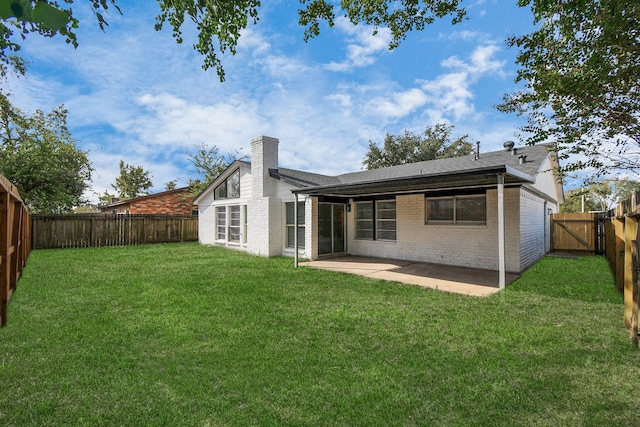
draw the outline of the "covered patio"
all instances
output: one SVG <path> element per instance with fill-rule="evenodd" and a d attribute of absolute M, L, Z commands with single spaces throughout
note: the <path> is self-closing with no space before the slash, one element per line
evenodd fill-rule
<path fill-rule="evenodd" d="M 492 295 L 500 290 L 498 271 L 453 266 L 418 262 L 355 256 L 346 256 L 306 262 L 300 262 L 300 266 L 358 275 L 384 280 L 420 286 L 452 293 L 481 297 Z M 520 275 L 506 273 L 506 284 L 510 284 L 517 279 Z"/>

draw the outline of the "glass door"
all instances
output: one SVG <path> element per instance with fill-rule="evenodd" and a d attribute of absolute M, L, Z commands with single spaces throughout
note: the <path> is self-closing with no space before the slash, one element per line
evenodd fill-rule
<path fill-rule="evenodd" d="M 318 255 L 328 255 L 345 252 L 346 248 L 345 241 L 345 216 L 346 206 L 343 204 L 329 203 L 319 203 L 318 208 Z"/>

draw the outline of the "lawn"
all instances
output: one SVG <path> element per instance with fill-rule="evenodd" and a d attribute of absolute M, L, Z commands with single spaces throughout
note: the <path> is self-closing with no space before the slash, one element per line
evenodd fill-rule
<path fill-rule="evenodd" d="M 0 330 L 0 426 L 86 425 L 91 426 L 282 426 L 413 426 L 637 426 L 640 422 L 638 395 L 640 372 L 639 354 L 622 325 L 622 297 L 615 290 L 605 259 L 597 257 L 574 259 L 545 258 L 502 293 L 481 299 L 308 268 L 293 269 L 293 259 L 264 259 L 229 250 L 188 243 L 115 248 L 34 250 L 9 306 L 9 325 Z"/>

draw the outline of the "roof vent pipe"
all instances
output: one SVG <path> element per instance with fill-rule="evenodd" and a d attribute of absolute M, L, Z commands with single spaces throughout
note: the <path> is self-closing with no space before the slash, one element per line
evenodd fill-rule
<path fill-rule="evenodd" d="M 516 155 L 517 154 L 517 150 L 518 149 L 514 148 L 511 150 L 511 154 L 513 155 Z"/>
<path fill-rule="evenodd" d="M 478 160 L 480 157 L 480 141 L 476 141 L 476 155 L 475 159 Z"/>
<path fill-rule="evenodd" d="M 519 158 L 519 164 L 523 164 L 526 163 L 526 157 L 528 157 L 524 155 L 520 155 Z"/>
<path fill-rule="evenodd" d="M 514 149 L 515 143 L 512 141 L 506 141 L 503 145 L 505 151 L 510 151 Z"/>

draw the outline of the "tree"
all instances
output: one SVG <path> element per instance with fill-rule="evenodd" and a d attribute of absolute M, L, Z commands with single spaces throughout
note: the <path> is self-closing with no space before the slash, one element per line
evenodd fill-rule
<path fill-rule="evenodd" d="M 99 195 L 98 193 L 94 193 L 99 196 L 98 197 L 99 202 L 98 204 L 99 206 L 103 206 L 111 204 L 116 198 L 116 195 L 109 193 L 106 189 L 103 194 Z"/>
<path fill-rule="evenodd" d="M 1 0 L 0 5 L 0 66 L 4 75 L 7 65 L 11 65 L 17 59 L 12 53 L 19 51 L 21 46 L 15 39 L 17 38 L 24 39 L 27 34 L 36 33 L 46 37 L 52 37 L 59 34 L 65 37 L 67 43 L 78 46 L 77 38 L 74 32 L 80 22 L 73 16 L 71 7 L 66 9 L 59 5 L 57 1 L 35 0 Z M 99 26 L 102 30 L 108 25 L 103 15 L 110 6 L 120 11 L 115 0 L 90 0 L 95 15 Z M 74 0 L 65 0 L 65 3 L 72 4 Z"/>
<path fill-rule="evenodd" d="M 406 131 L 401 135 L 386 135 L 382 148 L 370 140 L 369 149 L 363 162 L 364 169 L 372 169 L 422 161 L 466 155 L 472 153 L 473 147 L 468 140 L 468 135 L 464 135 L 452 141 L 450 136 L 454 126 L 443 123 L 438 123 L 433 127 L 427 127 L 423 134 L 414 134 Z"/>
<path fill-rule="evenodd" d="M 601 211 L 608 211 L 614 208 L 618 204 L 626 200 L 630 199 L 633 193 L 640 191 L 640 182 L 629 180 L 627 177 L 622 179 L 604 179 L 596 182 L 592 182 L 588 187 L 575 189 L 567 191 L 565 198 L 565 202 L 561 207 L 561 212 L 578 212 Z"/>
<path fill-rule="evenodd" d="M 119 165 L 120 171 L 120 175 L 116 178 L 115 183 L 111 185 L 117 192 L 120 198 L 126 199 L 148 194 L 148 189 L 152 187 L 152 182 L 149 176 L 150 172 L 145 170 L 140 166 L 125 164 L 123 160 L 121 160 Z"/>
<path fill-rule="evenodd" d="M 205 144 L 201 144 L 195 153 L 188 154 L 188 156 L 199 178 L 189 180 L 189 186 L 193 195 L 199 194 L 232 163 L 236 160 L 241 160 L 247 157 L 241 154 L 239 150 L 229 152 L 225 155 L 220 154 L 219 148 L 215 145 L 210 147 Z"/>
<path fill-rule="evenodd" d="M 182 28 L 186 20 L 193 22 L 198 31 L 197 40 L 192 47 L 203 56 L 203 69 L 215 68 L 221 81 L 225 80 L 225 72 L 218 55 L 228 51 L 235 55 L 240 34 L 251 24 L 256 25 L 259 19 L 260 0 L 158 0 L 160 11 L 156 18 L 155 30 L 161 30 L 167 23 L 171 28 L 174 37 L 179 44 L 184 42 Z M 374 26 L 374 33 L 381 27 L 389 27 L 393 36 L 389 48 L 395 48 L 410 30 L 422 30 L 437 19 L 450 16 L 454 24 L 459 22 L 465 17 L 465 9 L 458 6 L 463 0 L 404 0 L 400 2 L 388 0 L 341 1 L 342 12 L 354 25 L 361 22 Z M 78 19 L 74 17 L 71 6 L 75 0 L 63 0 L 70 6 L 66 9 L 53 0 L 2 0 L 0 6 L 0 62 L 6 65 L 11 52 L 17 52 L 21 47 L 14 39 L 14 30 L 23 38 L 30 33 L 37 33 L 48 38 L 60 34 L 66 38 L 67 43 L 77 46 L 78 42 L 74 31 L 78 26 Z M 333 1 L 325 0 L 299 0 L 303 8 L 298 10 L 299 24 L 305 27 L 304 36 L 305 41 L 320 34 L 320 22 L 326 22 L 329 27 L 333 27 L 336 17 Z M 115 0 L 90 0 L 100 28 L 104 29 L 108 25 L 103 15 L 111 8 L 121 12 Z"/>
<path fill-rule="evenodd" d="M 591 197 L 588 190 L 581 188 L 569 190 L 565 193 L 565 201 L 560 207 L 560 211 L 569 213 L 574 212 L 578 213 L 581 212 L 597 211 L 599 208 L 595 201 Z"/>
<path fill-rule="evenodd" d="M 31 116 L 12 106 L 7 96 L 0 91 L 0 173 L 18 187 L 21 196 L 31 213 L 58 213 L 71 212 L 73 207 L 82 204 L 82 194 L 88 189 L 93 169 L 87 153 L 77 148 L 66 126 L 67 110 L 61 105 L 48 113 L 38 110 Z"/>
<path fill-rule="evenodd" d="M 165 184 L 165 190 L 170 191 L 168 190 L 173 190 L 177 188 L 177 181 L 175 180 L 171 180 L 166 183 Z"/>
<path fill-rule="evenodd" d="M 530 34 L 511 37 L 507 43 L 520 49 L 516 62 L 521 66 L 515 82 L 525 82 L 526 90 L 505 96 L 503 104 L 497 107 L 502 111 L 528 116 L 528 124 L 524 127 L 526 143 L 553 142 L 563 165 L 560 171 L 564 174 L 590 169 L 595 177 L 605 174 L 612 169 L 640 170 L 640 92 L 637 85 L 640 80 L 640 2 L 624 0 L 567 0 L 563 1 L 519 0 L 519 6 L 531 6 L 538 29 Z"/>

